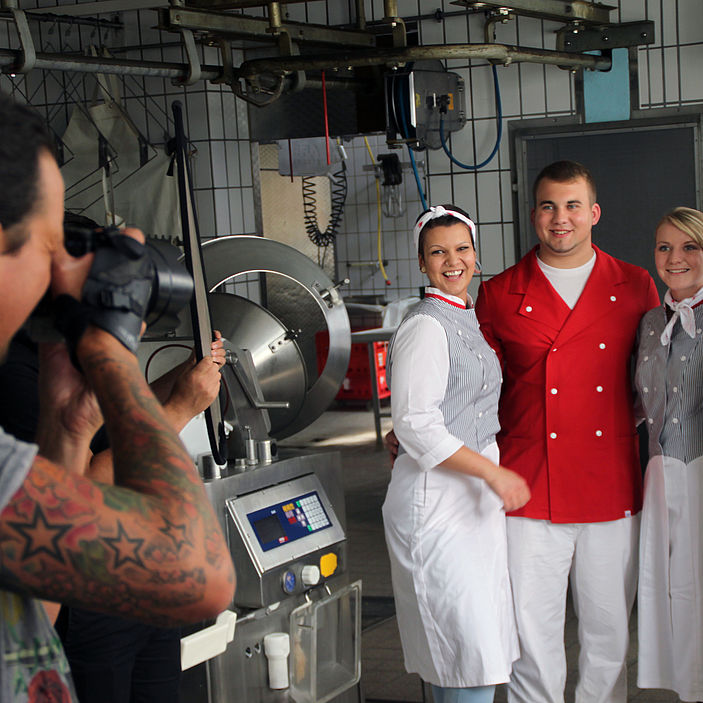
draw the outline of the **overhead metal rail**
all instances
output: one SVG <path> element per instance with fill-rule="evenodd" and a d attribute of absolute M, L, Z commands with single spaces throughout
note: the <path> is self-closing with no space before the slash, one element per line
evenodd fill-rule
<path fill-rule="evenodd" d="M 392 69 L 421 60 L 484 60 L 505 65 L 521 62 L 554 65 L 567 70 L 581 69 L 605 71 L 611 69 L 610 51 L 600 55 L 584 53 L 589 50 L 651 43 L 653 39 L 653 22 L 608 24 L 608 15 L 615 8 L 586 0 L 509 0 L 505 2 L 457 0 L 453 3 L 465 7 L 467 12 L 486 12 L 486 43 L 407 46 L 404 20 L 398 16 L 397 0 L 384 0 L 384 17 L 380 24 L 391 28 L 394 46 L 376 47 L 377 33 L 365 29 L 365 21 L 361 15 L 355 29 L 283 21 L 281 7 L 287 0 L 266 2 L 269 17 L 261 18 L 185 6 L 181 0 L 173 0 L 164 8 L 165 0 L 108 0 L 59 6 L 61 12 L 113 11 L 163 6 L 158 11 L 160 28 L 180 34 L 186 52 L 187 63 L 181 63 L 71 55 L 36 51 L 27 24 L 33 12 L 17 9 L 18 0 L 0 0 L 0 18 L 15 24 L 20 43 L 20 50 L 0 48 L 0 68 L 6 73 L 25 73 L 33 68 L 74 72 L 163 77 L 185 85 L 201 80 L 227 83 L 243 98 L 246 91 L 239 90 L 240 79 L 246 81 L 254 93 L 261 90 L 261 81 L 276 80 L 273 98 L 280 95 L 292 74 L 302 78 L 304 71 L 334 71 L 337 75 L 326 76 L 332 87 L 353 88 L 358 77 L 339 73 L 363 67 L 384 66 Z M 511 20 L 517 14 L 568 22 L 559 32 L 556 50 L 500 44 L 493 41 L 495 23 Z M 278 45 L 278 55 L 247 60 L 237 67 L 232 65 L 230 41 L 235 36 L 258 40 L 266 39 Z M 196 41 L 220 44 L 220 65 L 201 65 Z M 208 3 L 228 3 L 237 10 L 263 4 L 256 0 L 193 0 L 201 8 Z M 300 55 L 297 44 L 332 44 L 334 49 Z M 362 12 L 364 0 L 356 0 L 357 12 Z M 295 80 L 287 89 L 296 89 Z"/>
<path fill-rule="evenodd" d="M 482 1 L 472 0 L 454 0 L 453 4 L 476 10 L 495 11 L 508 11 L 514 14 L 556 21 L 576 21 L 586 24 L 608 25 L 610 21 L 608 16 L 616 7 L 606 5 L 586 0 L 509 0 L 505 1 L 487 0 Z"/>
<path fill-rule="evenodd" d="M 524 62 L 557 65 L 566 68 L 585 68 L 593 70 L 609 70 L 612 64 L 611 58 L 606 56 L 584 55 L 491 43 L 489 44 L 448 44 L 387 49 L 379 48 L 362 52 L 345 52 L 325 54 L 314 56 L 309 55 L 265 58 L 254 59 L 243 62 L 236 71 L 239 77 L 250 78 L 267 73 L 280 73 L 298 71 L 371 66 L 384 64 L 397 65 L 423 60 L 440 59 L 476 59 L 495 60 L 507 65 L 514 62 Z"/>
<path fill-rule="evenodd" d="M 201 32 L 209 32 L 219 35 L 226 35 L 271 40 L 270 23 L 268 19 L 181 7 L 172 7 L 159 11 L 159 25 L 163 30 L 178 31 L 184 28 Z M 288 22 L 280 22 L 276 29 L 280 32 L 286 32 L 293 41 L 352 46 L 363 48 L 374 48 L 376 39 L 374 35 L 368 32 L 350 30 L 304 23 Z"/>
<path fill-rule="evenodd" d="M 349 52 L 312 56 L 299 56 L 256 59 L 244 62 L 235 72 L 238 77 L 248 78 L 265 73 L 283 73 L 304 70 L 316 70 L 393 64 L 398 65 L 415 61 L 433 59 L 493 59 L 508 64 L 512 62 L 525 62 L 549 64 L 570 68 L 585 68 L 595 70 L 608 70 L 611 65 L 610 57 L 584 56 L 547 50 L 529 49 L 497 44 L 457 44 L 405 48 L 401 50 L 395 49 L 378 49 L 357 53 Z M 176 80 L 186 80 L 191 69 L 190 64 L 184 64 L 84 56 L 70 56 L 63 54 L 37 52 L 32 66 L 36 69 L 170 78 Z M 0 49 L 0 64 L 5 73 L 14 72 L 13 67 L 19 72 L 23 54 L 21 50 Z M 220 81 L 226 78 L 223 66 L 203 65 L 199 68 L 201 80 Z"/>
<path fill-rule="evenodd" d="M 36 53 L 33 68 L 37 69 L 89 73 L 97 73 L 171 78 L 177 80 L 186 80 L 192 68 L 187 64 L 144 61 L 133 61 L 121 59 L 110 59 L 102 57 L 75 56 L 53 53 Z M 19 73 L 24 52 L 16 50 L 0 49 L 0 65 L 5 73 Z M 204 80 L 216 81 L 223 78 L 223 70 L 221 66 L 202 65 L 200 78 Z"/>

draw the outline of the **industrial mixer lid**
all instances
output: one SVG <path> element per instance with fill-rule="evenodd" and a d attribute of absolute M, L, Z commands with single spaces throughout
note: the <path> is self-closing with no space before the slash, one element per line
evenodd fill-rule
<path fill-rule="evenodd" d="M 285 244 L 258 236 L 236 235 L 212 239 L 201 245 L 207 286 L 213 300 L 212 322 L 238 347 L 249 348 L 265 399 L 278 400 L 288 400 L 290 409 L 270 411 L 273 435 L 280 440 L 305 428 L 321 415 L 331 404 L 347 372 L 351 343 L 349 319 L 342 299 L 332 281 L 316 264 L 300 252 Z M 253 273 L 278 274 L 300 285 L 314 301 L 322 314 L 329 338 L 327 358 L 316 380 L 308 387 L 305 368 L 295 351 L 296 344 L 283 345 L 287 350 L 285 358 L 273 363 L 266 351 L 271 343 L 286 336 L 293 342 L 295 335 L 271 313 L 258 305 L 234 295 L 214 291 L 236 276 Z M 251 348 L 263 350 L 258 357 Z M 281 373 L 280 384 L 275 377 Z"/>

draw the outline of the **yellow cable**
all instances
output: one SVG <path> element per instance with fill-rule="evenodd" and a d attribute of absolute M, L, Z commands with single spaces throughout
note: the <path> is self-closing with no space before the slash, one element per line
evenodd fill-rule
<path fill-rule="evenodd" d="M 377 217 L 378 221 L 377 238 L 377 256 L 380 270 L 387 285 L 391 285 L 382 261 L 382 216 L 381 193 L 380 185 L 378 176 L 375 174 L 375 179 L 377 199 Z M 373 165 L 375 166 L 375 160 L 366 136 L 364 136 L 364 141 Z M 373 172 L 376 174 L 375 167 Z"/>

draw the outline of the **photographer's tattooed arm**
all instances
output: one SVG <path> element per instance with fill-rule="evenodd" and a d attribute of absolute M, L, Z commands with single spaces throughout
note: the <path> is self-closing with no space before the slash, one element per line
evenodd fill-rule
<path fill-rule="evenodd" d="M 51 402 L 42 407 L 38 438 L 40 452 L 20 489 L 0 515 L 0 584 L 43 598 L 164 625 L 191 622 L 213 617 L 230 604 L 234 587 L 234 574 L 229 551 L 195 468 L 158 402 L 146 384 L 134 356 L 108 334 L 91 327 L 79 341 L 77 352 L 85 377 L 73 372 L 64 350 L 52 349 L 42 355 L 42 373 L 53 379 L 51 384 L 39 383 Z M 102 420 L 88 387 L 95 392 L 109 434 L 114 466 L 114 486 L 85 479 L 81 474 L 86 459 L 90 437 Z"/>

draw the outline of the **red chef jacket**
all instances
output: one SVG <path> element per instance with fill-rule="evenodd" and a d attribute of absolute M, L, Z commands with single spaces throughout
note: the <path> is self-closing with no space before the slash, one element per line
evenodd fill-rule
<path fill-rule="evenodd" d="M 484 335 L 502 362 L 504 379 L 499 409 L 501 430 L 498 436 L 502 465 L 515 470 L 528 481 L 532 494 L 530 502 L 510 515 L 568 523 L 609 521 L 637 513 L 642 507 L 642 487 L 631 383 L 631 359 L 639 322 L 643 314 L 660 303 L 652 277 L 642 268 L 617 260 L 594 246 L 597 261 L 574 309 L 570 309 L 539 269 L 535 248 L 518 263 L 480 286 L 475 309 Z"/>

